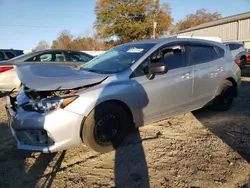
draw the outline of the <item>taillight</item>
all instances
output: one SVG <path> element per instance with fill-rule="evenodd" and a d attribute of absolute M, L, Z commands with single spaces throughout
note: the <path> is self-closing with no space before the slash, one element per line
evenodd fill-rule
<path fill-rule="evenodd" d="M 0 73 L 2 73 L 10 70 L 14 68 L 14 66 L 0 66 Z"/>
<path fill-rule="evenodd" d="M 240 59 L 236 59 L 234 60 L 237 65 L 240 65 L 241 64 L 241 60 Z"/>

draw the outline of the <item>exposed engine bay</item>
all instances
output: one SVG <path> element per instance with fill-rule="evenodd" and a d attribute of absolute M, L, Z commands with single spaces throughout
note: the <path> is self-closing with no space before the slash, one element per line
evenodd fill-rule
<path fill-rule="evenodd" d="M 42 99 L 51 98 L 55 98 L 69 95 L 73 95 L 79 91 L 83 91 L 90 87 L 89 85 L 89 87 L 79 88 L 68 90 L 51 91 L 36 91 L 32 90 L 27 87 L 23 87 L 24 92 L 26 95 L 28 97 L 33 100 Z"/>

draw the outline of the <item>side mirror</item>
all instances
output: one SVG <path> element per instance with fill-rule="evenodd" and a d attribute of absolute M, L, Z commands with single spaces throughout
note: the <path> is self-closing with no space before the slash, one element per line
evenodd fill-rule
<path fill-rule="evenodd" d="M 162 63 L 153 63 L 155 64 L 150 64 L 147 71 L 148 74 L 147 75 L 148 79 L 154 79 L 155 75 L 158 74 L 164 74 L 168 72 L 168 69 L 166 65 Z"/>

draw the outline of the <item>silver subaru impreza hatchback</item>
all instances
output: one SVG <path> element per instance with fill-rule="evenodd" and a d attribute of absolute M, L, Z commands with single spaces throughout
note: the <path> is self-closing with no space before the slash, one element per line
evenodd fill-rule
<path fill-rule="evenodd" d="M 17 141 L 17 147 L 21 149 L 45 152 L 54 152 L 78 146 L 83 143 L 98 152 L 107 152 L 119 146 L 129 132 L 134 128 L 170 117 L 176 114 L 192 111 L 209 105 L 216 110 L 227 110 L 231 105 L 238 92 L 238 88 L 241 81 L 241 71 L 235 63 L 232 55 L 225 45 L 215 42 L 196 39 L 182 39 L 172 38 L 141 41 L 120 45 L 95 58 L 79 69 L 46 65 L 30 65 L 19 68 L 17 72 L 23 86 L 16 96 L 8 96 L 6 108 L 9 119 L 9 125 L 12 132 Z"/>

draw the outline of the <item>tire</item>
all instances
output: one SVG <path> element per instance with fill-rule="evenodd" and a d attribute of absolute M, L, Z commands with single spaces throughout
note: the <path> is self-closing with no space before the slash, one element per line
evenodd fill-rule
<path fill-rule="evenodd" d="M 222 89 L 219 95 L 214 98 L 212 106 L 213 109 L 219 111 L 225 111 L 229 109 L 233 102 L 235 90 L 236 89 L 230 81 L 226 80 L 223 84 Z"/>
<path fill-rule="evenodd" d="M 82 131 L 82 138 L 84 143 L 89 147 L 97 152 L 103 153 L 111 151 L 115 149 L 122 143 L 124 139 L 129 133 L 133 127 L 133 123 L 132 118 L 122 106 L 113 102 L 106 102 L 99 105 L 94 109 L 91 112 L 86 119 L 83 126 Z"/>
<path fill-rule="evenodd" d="M 246 57 L 241 57 L 241 68 L 245 68 L 246 66 Z"/>

